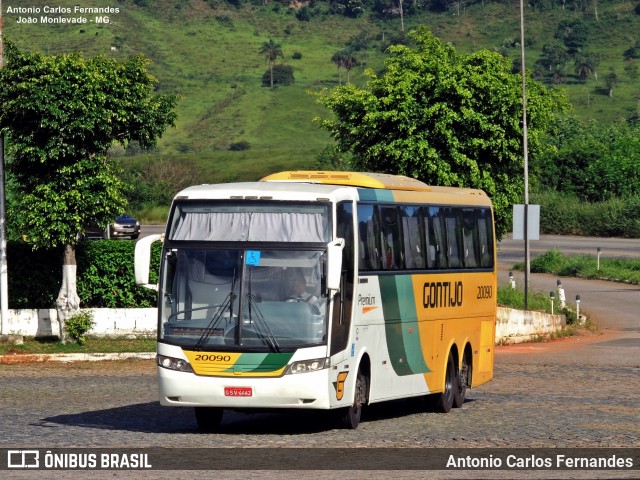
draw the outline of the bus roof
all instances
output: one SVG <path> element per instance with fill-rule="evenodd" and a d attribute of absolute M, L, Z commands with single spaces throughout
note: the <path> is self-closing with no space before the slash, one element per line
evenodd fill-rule
<path fill-rule="evenodd" d="M 418 180 L 404 176 L 379 173 L 362 172 L 330 171 L 285 171 L 272 174 L 261 179 L 261 181 L 283 181 L 315 183 L 371 188 L 394 190 L 419 191 L 433 191 L 433 188 Z"/>
<path fill-rule="evenodd" d="M 242 199 L 247 200 L 270 199 L 276 201 L 291 200 L 316 201 L 321 198 L 335 202 L 359 197 L 360 201 L 369 201 L 409 203 L 434 203 L 447 204 L 490 205 L 490 200 L 484 191 L 476 189 L 438 186 L 430 186 L 420 181 L 408 177 L 377 173 L 316 171 L 285 171 L 266 176 L 257 182 L 247 182 L 194 186 L 184 189 L 175 196 L 175 200 Z"/>

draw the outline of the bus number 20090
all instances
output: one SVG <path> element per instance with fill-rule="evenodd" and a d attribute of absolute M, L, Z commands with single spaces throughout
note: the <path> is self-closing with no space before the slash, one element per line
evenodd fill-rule
<path fill-rule="evenodd" d="M 228 355 L 207 355 L 199 354 L 195 356 L 195 361 L 199 361 L 220 362 L 229 362 L 232 358 Z"/>
<path fill-rule="evenodd" d="M 477 299 L 488 299 L 492 298 L 493 293 L 493 289 L 492 286 L 478 286 Z"/>

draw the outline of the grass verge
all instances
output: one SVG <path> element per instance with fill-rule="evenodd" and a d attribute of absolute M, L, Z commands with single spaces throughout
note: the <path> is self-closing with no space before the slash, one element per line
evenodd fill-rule
<path fill-rule="evenodd" d="M 602 258 L 598 261 L 597 256 L 582 255 L 578 256 L 568 256 L 563 254 L 558 250 L 554 249 L 547 252 L 531 261 L 531 273 L 547 273 L 570 277 L 577 277 L 589 279 L 601 279 L 632 284 L 636 285 L 640 284 L 640 259 L 614 259 Z M 513 269 L 524 270 L 524 263 L 515 264 Z"/>
<path fill-rule="evenodd" d="M 35 338 L 31 337 L 25 337 L 23 344 L 17 345 L 0 341 L 0 355 L 15 354 L 15 355 L 26 354 L 45 354 L 68 353 L 124 353 L 155 352 L 156 348 L 156 338 L 138 338 L 134 339 L 118 338 L 108 338 L 88 337 L 84 345 L 80 345 L 74 342 L 70 342 L 63 344 L 59 341 L 57 337 Z"/>

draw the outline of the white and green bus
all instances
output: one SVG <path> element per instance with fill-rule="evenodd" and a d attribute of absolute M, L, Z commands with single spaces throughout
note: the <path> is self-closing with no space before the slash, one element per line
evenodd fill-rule
<path fill-rule="evenodd" d="M 295 171 L 271 175 L 258 182 L 193 186 L 178 193 L 173 201 L 165 234 L 142 238 L 136 245 L 136 282 L 159 290 L 157 359 L 160 402 L 164 406 L 193 407 L 198 425 L 202 430 L 213 430 L 221 423 L 224 410 L 305 409 L 336 410 L 346 428 L 357 428 L 364 405 L 401 398 L 427 396 L 439 412 L 463 405 L 467 389 L 492 380 L 496 311 L 496 247 L 491 200 L 480 190 L 428 186 L 408 177 L 369 173 Z M 149 285 L 150 244 L 158 239 L 163 241 L 159 285 Z"/>

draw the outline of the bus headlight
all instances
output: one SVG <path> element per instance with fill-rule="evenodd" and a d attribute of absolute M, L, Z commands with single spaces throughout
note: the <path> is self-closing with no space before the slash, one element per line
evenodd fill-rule
<path fill-rule="evenodd" d="M 321 370 L 330 366 L 330 358 L 319 358 L 321 359 L 316 359 L 300 361 L 294 362 L 287 367 L 284 374 L 294 374 L 311 372 Z"/>
<path fill-rule="evenodd" d="M 186 360 L 162 355 L 157 355 L 157 365 L 167 369 L 190 373 L 193 373 L 193 370 L 190 364 Z"/>

